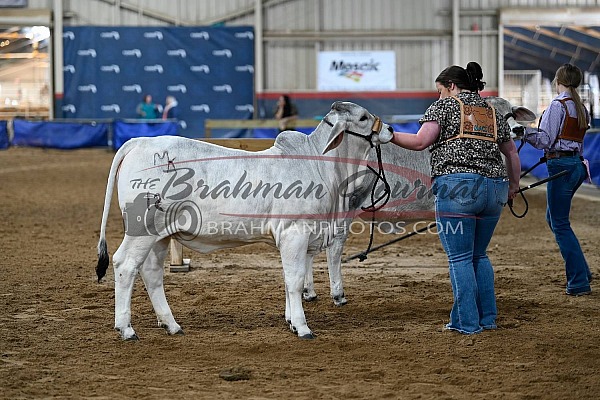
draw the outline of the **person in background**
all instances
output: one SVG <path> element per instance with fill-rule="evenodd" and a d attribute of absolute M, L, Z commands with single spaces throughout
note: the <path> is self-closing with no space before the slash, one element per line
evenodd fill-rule
<path fill-rule="evenodd" d="M 298 118 L 298 112 L 296 107 L 291 101 L 289 95 L 281 95 L 278 99 L 274 117 L 279 121 L 278 126 L 280 132 L 284 131 L 288 129 L 293 128 L 293 122 Z"/>
<path fill-rule="evenodd" d="M 444 328 L 466 334 L 473 334 L 496 328 L 497 311 L 494 284 L 494 271 L 487 254 L 487 248 L 505 205 L 509 199 L 514 198 L 519 188 L 520 163 L 516 147 L 510 136 L 510 129 L 506 121 L 478 93 L 484 86 L 482 68 L 477 62 L 469 62 L 466 69 L 460 66 L 450 66 L 440 73 L 434 82 L 441 97 L 431 105 L 420 120 L 421 126 L 417 134 L 395 132 L 392 143 L 408 149 L 417 150 L 429 149 L 431 153 L 431 165 L 437 226 L 440 240 L 448 258 L 450 280 L 453 293 L 453 304 L 450 314 L 450 321 Z"/>
<path fill-rule="evenodd" d="M 527 128 L 523 139 L 535 147 L 544 150 L 548 172 L 551 176 L 567 170 L 567 175 L 549 181 L 547 185 L 547 199 L 546 220 L 554 235 L 564 261 L 567 281 L 566 294 L 576 296 L 590 294 L 592 275 L 578 240 L 571 227 L 569 217 L 572 199 L 576 191 L 589 175 L 582 156 L 583 146 L 583 139 L 590 122 L 590 115 L 583 104 L 577 90 L 582 80 L 582 72 L 577 66 L 570 64 L 563 64 L 556 72 L 553 83 L 557 94 L 540 118 L 539 128 Z"/>
<path fill-rule="evenodd" d="M 152 102 L 152 97 L 150 94 L 146 94 L 144 97 L 142 102 L 137 105 L 136 111 L 139 116 L 144 119 L 155 119 L 159 118 L 159 115 L 161 107 L 158 105 Z"/>
<path fill-rule="evenodd" d="M 165 105 L 162 114 L 162 118 L 163 120 L 170 119 L 175 119 L 178 117 L 178 113 L 176 108 L 178 105 L 178 103 L 175 97 L 171 95 L 170 95 L 166 97 L 165 101 Z"/>

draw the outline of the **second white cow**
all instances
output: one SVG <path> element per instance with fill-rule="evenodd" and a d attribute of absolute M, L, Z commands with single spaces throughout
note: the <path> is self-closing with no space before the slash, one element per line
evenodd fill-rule
<path fill-rule="evenodd" d="M 349 216 L 359 217 L 367 224 L 355 223 L 350 217 L 345 223 L 345 229 L 339 229 L 331 244 L 326 250 L 331 296 L 335 305 L 340 306 L 348 303 L 345 296 L 341 266 L 344 246 L 349 234 L 365 231 L 373 230 L 386 234 L 390 238 L 394 238 L 398 235 L 413 231 L 411 224 L 423 221 L 430 222 L 435 219 L 434 210 L 434 197 L 431 190 L 430 155 L 428 151 L 412 151 L 395 145 L 381 147 L 381 156 L 385 179 L 389 185 L 390 195 L 386 204 L 374 213 L 362 210 L 372 205 L 372 187 L 376 184 L 375 200 L 382 196 L 384 185 L 382 181 L 376 179 L 378 168 L 377 158 L 374 149 L 369 153 L 369 165 L 374 169 L 367 172 L 367 184 L 363 185 L 364 191 L 355 192 L 351 204 L 354 214 Z M 311 263 L 306 274 L 303 297 L 307 301 L 317 300 Z M 377 206 L 382 205 L 380 201 Z"/>
<path fill-rule="evenodd" d="M 528 124 L 532 122 L 536 119 L 536 114 L 524 106 L 514 106 L 507 100 L 500 97 L 490 96 L 485 98 L 486 102 L 496 108 L 496 115 L 503 117 L 507 122 L 511 129 L 511 136 L 514 140 L 520 138 L 524 133 L 524 124 Z"/>
<path fill-rule="evenodd" d="M 431 191 L 430 162 L 430 151 L 414 151 L 405 149 L 398 146 L 383 146 L 381 150 L 384 171 L 391 190 L 390 198 L 385 207 L 375 214 L 374 223 L 385 223 L 387 229 L 401 221 L 405 222 L 424 221 L 430 222 L 434 220 L 434 197 Z M 344 245 L 351 230 L 347 228 L 338 231 L 331 244 L 327 249 L 327 261 L 330 285 L 330 294 L 335 305 L 340 306 L 348 303 L 345 295 L 341 270 L 341 264 Z M 536 119 L 535 113 L 523 106 L 514 106 L 504 98 L 489 96 L 484 99 L 496 109 L 496 114 L 506 120 L 511 129 L 511 137 L 518 138 L 524 133 L 524 124 L 528 124 Z M 351 207 L 355 212 L 352 216 L 359 216 L 361 208 L 370 206 L 372 201 L 370 196 L 372 184 L 377 184 L 381 192 L 383 185 L 381 181 L 376 181 L 375 172 L 369 170 L 367 179 L 371 184 L 362 186 L 366 189 L 361 192 L 355 192 Z M 308 301 L 313 301 L 317 299 L 317 294 L 315 290 L 312 263 L 309 264 L 305 280 L 303 298 Z M 369 157 L 369 162 L 373 169 L 377 167 L 375 152 L 371 151 Z M 363 218 L 369 222 L 370 217 L 369 213 L 362 213 Z M 346 227 L 351 226 L 352 218 L 346 220 Z M 370 229 L 376 229 L 373 225 Z"/>

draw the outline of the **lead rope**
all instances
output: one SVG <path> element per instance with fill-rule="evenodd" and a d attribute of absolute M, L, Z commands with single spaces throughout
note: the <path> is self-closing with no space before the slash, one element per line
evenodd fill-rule
<path fill-rule="evenodd" d="M 367 254 L 371 251 L 373 243 L 374 235 L 375 213 L 387 204 L 391 195 L 391 188 L 386 179 L 382 161 L 380 144 L 375 146 L 378 163 L 378 172 L 370 166 L 367 167 L 377 176 L 371 190 L 371 204 L 367 207 L 360 207 L 364 211 L 372 213 L 371 218 L 369 243 L 367 249 L 363 252 L 357 255 L 360 262 L 361 262 L 367 259 Z M 384 187 L 384 193 L 377 199 L 375 199 L 375 194 L 379 180 L 383 181 Z M 382 204 L 378 206 L 376 204 L 380 202 L 383 198 L 384 199 Z"/>
<path fill-rule="evenodd" d="M 550 181 L 558 178 L 568 173 L 567 169 L 549 177 L 536 182 L 523 188 L 520 188 L 518 192 L 522 198 L 525 204 L 525 211 L 521 214 L 516 214 L 513 208 L 513 199 L 508 200 L 507 204 L 509 205 L 509 208 L 513 216 L 517 218 L 523 218 L 527 214 L 529 207 L 528 201 L 523 193 L 525 191 Z M 520 175 L 520 178 L 522 178 L 528 174 L 541 164 L 546 163 L 547 159 L 546 157 L 541 157 L 539 161 Z M 517 153 L 519 153 L 525 144 L 525 140 L 522 139 L 521 143 L 518 148 Z M 541 115 L 538 121 L 538 133 L 540 127 Z"/>
<path fill-rule="evenodd" d="M 373 242 L 374 234 L 373 226 L 375 221 L 375 212 L 377 211 L 386 205 L 391 195 L 391 189 L 389 184 L 386 179 L 382 160 L 380 144 L 373 145 L 372 138 L 374 133 L 380 133 L 382 126 L 382 122 L 380 118 L 374 115 L 375 120 L 371 129 L 371 133 L 366 136 L 346 129 L 344 132 L 354 136 L 356 136 L 368 141 L 371 147 L 374 147 L 377 155 L 378 171 L 368 165 L 366 166 L 377 176 L 371 190 L 371 205 L 360 208 L 364 211 L 372 213 L 369 243 L 367 249 L 358 255 L 359 261 L 364 261 L 371 250 Z M 384 193 L 377 199 L 375 199 L 375 190 L 380 179 L 384 185 Z M 333 123 L 324 118 L 323 121 L 333 128 Z M 384 197 L 385 199 L 381 205 L 377 206 L 377 205 Z"/>
<path fill-rule="evenodd" d="M 518 214 L 514 211 L 513 204 L 513 199 L 509 199 L 507 203 L 512 214 L 514 216 L 517 218 L 524 218 L 528 211 L 529 207 L 528 201 L 527 200 L 523 193 L 523 191 L 519 190 L 518 192 L 522 198 L 525 205 L 525 210 L 522 214 Z"/>
<path fill-rule="evenodd" d="M 526 204 L 526 212 L 519 216 L 515 214 L 512 209 L 511 200 L 509 200 L 509 205 L 512 213 L 518 218 L 523 218 L 526 213 L 528 208 L 528 204 L 523 192 L 550 181 L 556 179 L 565 175 L 570 172 L 567 169 L 549 177 L 536 182 L 523 188 L 520 188 L 518 192 L 522 197 Z"/>
<path fill-rule="evenodd" d="M 520 219 L 525 217 L 529 209 L 529 205 L 527 200 L 525 196 L 521 190 L 518 191 L 525 205 L 525 209 L 522 214 L 518 214 L 514 211 L 513 204 L 513 199 L 508 199 L 507 203 L 509 207 L 511 214 L 515 217 Z M 522 178 L 528 174 L 534 169 L 538 166 L 546 161 L 545 157 L 542 157 L 535 165 L 531 167 L 520 175 L 520 178 Z M 517 150 L 518 155 L 526 143 L 524 139 L 526 132 L 525 128 L 523 137 L 519 146 Z M 539 131 L 541 120 L 541 116 L 539 117 L 537 130 Z"/>

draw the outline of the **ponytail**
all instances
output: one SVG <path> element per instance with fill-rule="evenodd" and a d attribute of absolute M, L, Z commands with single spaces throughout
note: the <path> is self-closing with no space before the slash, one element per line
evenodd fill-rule
<path fill-rule="evenodd" d="M 585 107 L 577 90 L 577 88 L 581 83 L 583 74 L 579 68 L 572 64 L 563 64 L 557 71 L 555 77 L 556 82 L 564 85 L 567 89 L 575 105 L 579 128 L 583 129 L 588 127 L 588 122 Z"/>
<path fill-rule="evenodd" d="M 570 93 L 572 99 L 575 104 L 579 128 L 583 129 L 588 127 L 587 115 L 585 111 L 585 107 L 578 92 L 576 88 L 570 87 L 568 89 Z"/>

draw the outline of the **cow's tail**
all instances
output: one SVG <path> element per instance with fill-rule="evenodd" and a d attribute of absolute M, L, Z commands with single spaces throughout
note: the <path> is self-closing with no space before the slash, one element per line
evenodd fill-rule
<path fill-rule="evenodd" d="M 99 283 L 105 275 L 109 265 L 109 255 L 106 240 L 106 227 L 108 219 L 112 197 L 118 170 L 124 158 L 131 148 L 131 139 L 119 149 L 115 155 L 109 172 L 103 210 L 100 232 L 100 236 L 98 244 L 98 262 L 96 268 L 96 272 Z"/>

